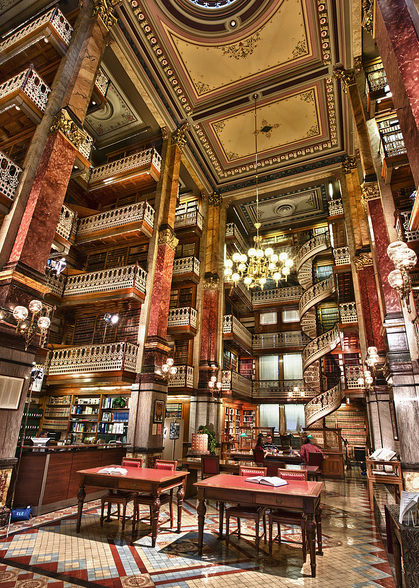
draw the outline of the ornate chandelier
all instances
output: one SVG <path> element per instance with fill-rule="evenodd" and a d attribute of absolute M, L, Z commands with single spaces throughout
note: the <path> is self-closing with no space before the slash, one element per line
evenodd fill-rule
<path fill-rule="evenodd" d="M 246 254 L 234 253 L 231 259 L 226 259 L 224 265 L 224 274 L 227 280 L 232 280 L 236 286 L 238 281 L 242 280 L 248 289 L 260 287 L 262 290 L 269 279 L 275 280 L 277 287 L 280 280 L 286 280 L 290 273 L 290 269 L 293 265 L 293 260 L 288 258 L 288 254 L 284 251 L 278 256 L 271 247 L 264 248 L 262 242 L 262 236 L 258 233 L 261 226 L 259 210 L 258 181 L 258 148 L 257 137 L 258 133 L 257 126 L 257 101 L 258 95 L 254 93 L 254 126 L 255 148 L 255 168 L 256 172 L 255 176 L 256 192 L 256 221 L 254 225 L 256 229 L 256 236 L 253 237 L 255 247 L 251 247 Z"/>

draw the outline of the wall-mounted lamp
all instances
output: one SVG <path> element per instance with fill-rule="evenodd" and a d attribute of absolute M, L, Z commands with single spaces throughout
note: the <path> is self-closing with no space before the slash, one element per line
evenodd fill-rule
<path fill-rule="evenodd" d="M 28 309 L 24 306 L 16 306 L 12 312 L 14 318 L 17 322 L 16 331 L 21 334 L 25 341 L 25 352 L 31 344 L 36 334 L 38 334 L 44 337 L 49 329 L 51 322 L 50 318 L 47 316 L 40 316 L 43 306 L 42 302 L 38 300 L 32 300 L 29 304 Z M 26 321 L 30 312 L 31 314 L 30 321 Z"/>
<path fill-rule="evenodd" d="M 50 275 L 54 275 L 58 276 L 59 275 L 63 272 L 67 265 L 66 261 L 64 257 L 58 259 L 49 258 L 46 269 L 46 273 Z"/>
<path fill-rule="evenodd" d="M 411 313 L 410 300 L 410 293 L 412 288 L 409 273 L 415 266 L 417 262 L 417 256 L 415 252 L 407 246 L 407 244 L 402 241 L 397 241 L 390 244 L 387 249 L 387 254 L 392 261 L 396 269 L 390 272 L 388 276 L 388 281 L 391 287 L 395 289 L 399 293 L 401 300 L 406 302 L 407 309 Z"/>
<path fill-rule="evenodd" d="M 216 389 L 221 390 L 222 386 L 222 382 L 216 378 L 218 377 L 214 375 L 212 375 L 209 382 L 208 383 L 209 388 L 213 389 L 218 388 Z"/>
<path fill-rule="evenodd" d="M 103 319 L 105 322 L 105 326 L 103 336 L 103 344 L 105 341 L 105 339 L 108 326 L 116 326 L 119 320 L 119 315 L 117 314 L 105 313 L 103 317 Z"/>

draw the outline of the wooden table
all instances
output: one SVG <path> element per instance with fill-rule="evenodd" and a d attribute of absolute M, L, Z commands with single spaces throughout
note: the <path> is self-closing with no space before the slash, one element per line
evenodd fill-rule
<path fill-rule="evenodd" d="M 290 508 L 306 513 L 307 518 L 307 536 L 310 558 L 312 577 L 316 575 L 316 559 L 315 532 L 317 523 L 318 547 L 318 553 L 322 555 L 320 494 L 324 487 L 324 482 L 313 482 L 291 481 L 285 486 L 273 487 L 249 482 L 243 477 L 225 474 L 219 474 L 194 484 L 198 491 L 198 545 L 199 555 L 202 555 L 204 525 L 206 509 L 206 500 L 211 499 L 219 502 L 219 538 L 223 539 L 223 529 L 224 507 L 225 502 L 255 505 L 256 506 Z"/>
<path fill-rule="evenodd" d="M 181 519 L 183 499 L 185 494 L 186 478 L 189 472 L 181 471 L 170 472 L 166 470 L 153 469 L 149 468 L 140 468 L 124 466 L 127 471 L 126 475 L 115 475 L 100 473 L 101 467 L 77 471 L 80 477 L 79 491 L 77 496 L 78 500 L 77 532 L 80 532 L 82 512 L 84 499 L 86 495 L 85 486 L 90 486 L 124 491 L 145 492 L 153 495 L 154 499 L 151 509 L 152 511 L 152 547 L 155 547 L 157 534 L 160 506 L 160 494 L 173 488 L 179 487 L 177 494 L 177 506 L 178 513 L 177 532 L 181 532 Z M 117 467 L 121 468 L 121 464 L 106 467 Z"/>
<path fill-rule="evenodd" d="M 396 502 L 398 499 L 396 491 L 398 487 L 399 494 L 399 498 L 403 489 L 403 480 L 400 461 L 385 461 L 371 460 L 368 456 L 366 460 L 368 492 L 371 508 L 373 508 L 373 483 L 380 483 L 394 485 Z"/>

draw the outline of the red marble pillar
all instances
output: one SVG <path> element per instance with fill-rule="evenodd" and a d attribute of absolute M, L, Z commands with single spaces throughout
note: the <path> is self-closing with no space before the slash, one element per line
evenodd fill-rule
<path fill-rule="evenodd" d="M 362 312 L 365 328 L 365 334 L 367 347 L 373 346 L 384 353 L 385 347 L 385 343 L 381 327 L 382 322 L 380 310 L 379 299 L 377 291 L 374 273 L 374 270 L 371 259 L 371 262 L 358 271 L 358 275 Z"/>
<path fill-rule="evenodd" d="M 419 39 L 408 9 L 405 0 L 377 0 L 377 8 L 375 16 L 375 39 L 377 43 L 392 94 L 392 98 L 402 132 L 405 145 L 408 152 L 410 167 L 417 186 L 419 183 L 419 160 L 417 156 L 419 149 L 419 70 L 417 57 L 419 53 Z"/>

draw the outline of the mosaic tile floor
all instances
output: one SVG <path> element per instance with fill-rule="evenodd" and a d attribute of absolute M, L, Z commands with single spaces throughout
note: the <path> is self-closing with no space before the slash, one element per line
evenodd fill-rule
<path fill-rule="evenodd" d="M 181 535 L 166 528 L 160 528 L 156 549 L 151 548 L 151 538 L 147 535 L 149 528 L 145 525 L 132 542 L 129 534 L 123 534 L 118 521 L 105 522 L 100 528 L 98 501 L 85 505 L 80 535 L 75 532 L 75 507 L 33 518 L 29 522 L 12 524 L 9 535 L 0 535 L 0 588 L 69 588 L 73 586 L 120 588 L 207 588 L 213 586 L 220 588 L 254 588 L 262 585 L 266 588 L 395 588 L 384 548 L 369 505 L 364 480 L 352 478 L 345 481 L 327 481 L 322 500 L 323 512 L 323 538 L 324 556 L 317 556 L 317 578 L 311 578 L 309 559 L 303 565 L 299 529 L 282 526 L 283 545 L 274 545 L 272 559 L 268 554 L 267 544 L 262 541 L 259 556 L 255 551 L 251 537 L 232 537 L 229 551 L 225 547 L 225 542 L 217 540 L 218 518 L 213 503 L 207 510 L 205 545 L 202 559 L 197 556 L 197 524 L 195 499 L 184 502 Z M 383 504 L 387 497 L 384 490 L 380 490 L 379 504 Z"/>

